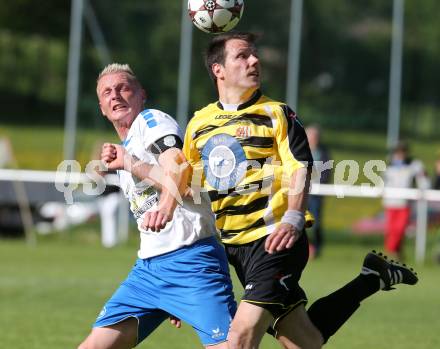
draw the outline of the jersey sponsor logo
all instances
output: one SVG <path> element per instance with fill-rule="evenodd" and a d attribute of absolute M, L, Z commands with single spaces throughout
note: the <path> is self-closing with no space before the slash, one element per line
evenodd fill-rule
<path fill-rule="evenodd" d="M 140 218 L 142 215 L 144 213 L 150 209 L 152 207 L 159 201 L 156 193 L 154 196 L 150 196 L 143 201 L 140 205 L 137 203 L 135 204 L 138 205 L 135 209 L 132 201 L 132 211 L 135 218 L 136 219 Z"/>
<path fill-rule="evenodd" d="M 209 156 L 209 167 L 211 171 L 216 177 L 221 178 L 228 177 L 234 169 L 236 164 L 234 153 L 228 147 L 223 145 L 219 145 L 214 148 L 211 152 Z"/>
<path fill-rule="evenodd" d="M 234 118 L 234 115 L 224 114 L 219 114 L 221 115 L 216 115 L 215 118 L 216 120 L 221 119 L 230 119 Z"/>
<path fill-rule="evenodd" d="M 135 218 L 136 219 L 140 218 L 142 215 L 144 213 L 152 207 L 158 202 L 158 197 L 157 193 L 154 188 L 155 187 L 150 186 L 146 187 L 142 187 L 142 183 L 138 183 L 139 187 L 135 186 L 133 189 L 129 199 L 131 211 L 132 211 Z"/>
<path fill-rule="evenodd" d="M 226 190 L 235 187 L 243 178 L 246 172 L 247 166 L 247 162 L 243 148 L 235 138 L 227 134 L 217 134 L 208 140 L 202 150 L 202 157 L 204 172 L 208 183 L 213 187 L 219 190 Z"/>

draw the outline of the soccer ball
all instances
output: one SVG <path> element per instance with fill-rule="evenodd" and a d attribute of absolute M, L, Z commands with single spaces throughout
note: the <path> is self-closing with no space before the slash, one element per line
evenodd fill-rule
<path fill-rule="evenodd" d="M 204 32 L 216 34 L 229 31 L 237 25 L 242 15 L 244 7 L 244 0 L 188 0 L 188 12 L 191 19 L 195 26 Z"/>

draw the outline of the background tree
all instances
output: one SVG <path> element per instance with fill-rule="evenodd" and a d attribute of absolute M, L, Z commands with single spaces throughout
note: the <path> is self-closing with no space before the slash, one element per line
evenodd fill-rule
<path fill-rule="evenodd" d="M 380 0 L 350 1 L 309 0 L 304 2 L 299 99 L 299 113 L 306 122 L 319 122 L 329 128 L 374 129 L 385 133 L 388 108 L 388 95 L 392 2 Z M 48 0 L 41 4 L 31 0 L 14 0 L 0 6 L 0 101 L 2 108 L 0 123 L 27 123 L 31 120 L 41 123 L 63 125 L 64 113 L 70 17 L 70 1 Z M 173 0 L 154 1 L 136 0 L 126 1 L 104 0 L 90 0 L 103 31 L 114 61 L 130 62 L 147 89 L 151 105 L 157 105 L 171 114 L 176 113 L 177 85 L 180 41 L 181 2 Z M 440 70 L 437 58 L 440 53 L 440 27 L 435 16 L 440 12 L 440 2 L 432 0 L 422 2 L 406 1 L 403 70 L 402 129 L 404 133 L 426 136 L 438 136 L 440 126 L 436 121 L 439 108 L 439 96 L 437 86 Z M 246 2 L 244 15 L 237 29 L 253 31 L 260 34 L 261 59 L 264 67 L 263 84 L 265 92 L 277 99 L 285 99 L 290 3 L 283 0 L 253 0 Z M 86 26 L 83 32 L 79 126 L 102 128 L 106 127 L 98 111 L 95 95 L 95 77 L 103 67 Z M 194 28 L 190 110 L 194 110 L 217 97 L 203 65 L 202 53 L 210 36 Z"/>

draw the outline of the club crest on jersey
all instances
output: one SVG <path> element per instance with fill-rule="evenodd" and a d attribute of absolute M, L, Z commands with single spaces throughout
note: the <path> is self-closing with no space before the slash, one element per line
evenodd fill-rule
<path fill-rule="evenodd" d="M 245 174 L 247 166 L 247 163 L 244 151 L 239 142 L 233 137 L 227 134 L 219 134 L 210 138 L 206 143 L 201 152 L 203 164 L 204 173 L 209 184 L 218 190 L 226 190 L 235 187 L 243 178 Z"/>
<path fill-rule="evenodd" d="M 251 136 L 251 127 L 249 126 L 241 126 L 237 128 L 236 133 L 236 137 L 242 138 L 246 138 Z"/>

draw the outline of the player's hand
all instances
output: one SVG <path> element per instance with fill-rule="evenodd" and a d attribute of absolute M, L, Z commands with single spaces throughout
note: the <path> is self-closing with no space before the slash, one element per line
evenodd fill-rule
<path fill-rule="evenodd" d="M 101 155 L 101 159 L 109 170 L 119 170 L 124 169 L 124 161 L 127 154 L 125 149 L 120 145 L 108 143 L 104 143 L 102 147 Z"/>
<path fill-rule="evenodd" d="M 174 207 L 170 207 L 163 205 L 164 206 L 159 206 L 151 210 L 146 212 L 144 216 L 142 227 L 147 230 L 151 230 L 154 232 L 158 232 L 164 228 L 168 222 L 172 219 L 174 211 Z"/>
<path fill-rule="evenodd" d="M 271 233 L 267 238 L 265 242 L 265 249 L 269 254 L 291 248 L 298 239 L 301 233 L 295 230 L 293 226 L 287 223 L 281 223 L 274 232 Z"/>
<path fill-rule="evenodd" d="M 172 325 L 177 328 L 180 328 L 181 326 L 181 320 L 178 318 L 172 315 L 171 314 L 169 318 L 171 325 Z"/>

